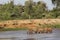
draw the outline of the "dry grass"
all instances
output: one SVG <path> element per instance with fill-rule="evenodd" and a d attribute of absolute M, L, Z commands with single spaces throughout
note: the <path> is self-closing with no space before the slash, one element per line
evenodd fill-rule
<path fill-rule="evenodd" d="M 37 27 L 40 23 L 42 25 L 45 24 L 53 24 L 60 23 L 60 19 L 35 19 L 27 20 L 29 19 L 25 20 L 12 20 L 4 21 L 0 22 L 0 27 L 9 28 L 19 28 L 23 27 L 21 28 L 25 27 L 29 28 L 33 27 Z"/>

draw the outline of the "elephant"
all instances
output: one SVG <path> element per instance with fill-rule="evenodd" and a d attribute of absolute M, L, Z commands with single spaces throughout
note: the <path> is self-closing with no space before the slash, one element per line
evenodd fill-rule
<path fill-rule="evenodd" d="M 52 28 L 48 28 L 47 31 L 48 29 L 48 33 L 52 33 Z"/>
<path fill-rule="evenodd" d="M 44 33 L 52 33 L 52 28 L 44 28 Z"/>
<path fill-rule="evenodd" d="M 37 33 L 44 33 L 44 29 L 42 28 L 38 28 L 37 31 Z"/>
<path fill-rule="evenodd" d="M 48 28 L 45 27 L 44 29 L 44 33 L 48 33 Z"/>
<path fill-rule="evenodd" d="M 37 28 L 35 27 L 30 28 L 28 30 L 28 34 L 33 34 L 37 33 Z"/>
<path fill-rule="evenodd" d="M 33 34 L 33 30 L 31 29 L 29 29 L 27 33 L 28 34 Z"/>

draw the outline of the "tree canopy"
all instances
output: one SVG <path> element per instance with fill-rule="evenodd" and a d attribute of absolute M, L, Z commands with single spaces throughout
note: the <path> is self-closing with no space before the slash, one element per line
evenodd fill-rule
<path fill-rule="evenodd" d="M 26 1 L 25 4 L 26 5 L 22 5 L 18 4 L 19 5 L 14 5 L 14 2 L 12 0 L 10 3 L 4 4 L 0 4 L 0 20 L 8 20 L 21 19 L 30 19 L 28 18 L 33 19 L 37 19 L 50 18 L 60 18 L 60 11 L 59 13 L 60 9 L 59 7 L 58 9 L 59 6 L 58 5 L 60 5 L 60 1 L 58 0 L 53 0 L 51 1 L 55 4 L 57 4 L 56 7 L 57 8 L 53 8 L 55 9 L 49 11 L 47 8 L 46 4 L 45 3 L 40 1 L 36 2 L 33 2 L 33 0 L 28 0 L 30 1 Z"/>

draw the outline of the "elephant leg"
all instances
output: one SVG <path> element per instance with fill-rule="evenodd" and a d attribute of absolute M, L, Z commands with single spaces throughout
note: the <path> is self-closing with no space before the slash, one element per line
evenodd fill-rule
<path fill-rule="evenodd" d="M 33 34 L 33 32 L 34 31 L 30 30 L 26 33 L 31 34 Z"/>
<path fill-rule="evenodd" d="M 45 29 L 44 33 L 48 33 L 47 29 L 46 31 Z"/>
<path fill-rule="evenodd" d="M 49 33 L 52 33 L 52 30 L 49 30 Z"/>
<path fill-rule="evenodd" d="M 42 33 L 42 30 L 38 30 L 37 33 L 40 33 L 38 34 Z"/>
<path fill-rule="evenodd" d="M 44 32 L 40 30 L 41 31 L 38 31 L 36 32 L 40 34 Z"/>
<path fill-rule="evenodd" d="M 40 32 L 42 31 L 38 32 L 40 34 L 43 32 Z"/>
<path fill-rule="evenodd" d="M 37 34 L 37 31 L 34 32 Z"/>
<path fill-rule="evenodd" d="M 33 34 L 33 32 L 28 32 L 28 34 Z"/>

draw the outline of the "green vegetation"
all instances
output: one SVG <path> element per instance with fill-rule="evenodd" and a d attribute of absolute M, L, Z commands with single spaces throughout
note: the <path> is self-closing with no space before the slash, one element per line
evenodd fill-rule
<path fill-rule="evenodd" d="M 25 5 L 19 5 L 21 4 L 16 5 L 15 6 L 13 1 L 12 1 L 8 3 L 4 4 L 0 4 L 0 20 L 11 20 L 24 19 L 39 19 L 48 18 L 46 19 L 51 18 L 60 18 L 60 8 L 57 7 L 57 6 L 52 10 L 48 10 L 45 3 L 43 2 L 37 1 L 39 2 L 33 2 L 33 0 L 28 0 L 30 1 L 27 1 L 26 0 Z M 52 2 L 56 4 L 54 1 Z"/>
<path fill-rule="evenodd" d="M 4 29 L 0 29 L 0 31 L 14 31 L 23 30 L 27 30 L 27 28 L 2 28 Z"/>
<path fill-rule="evenodd" d="M 58 23 L 56 24 L 47 24 L 45 26 L 45 24 L 41 26 L 46 27 L 56 28 L 60 28 L 60 24 Z"/>
<path fill-rule="evenodd" d="M 54 28 L 60 28 L 60 24 L 56 24 L 55 23 Z"/>
<path fill-rule="evenodd" d="M 46 4 L 43 2 L 37 1 L 39 2 L 33 2 L 33 0 L 28 0 L 30 1 L 27 1 L 26 0 L 25 5 L 19 5 L 21 4 L 16 5 L 15 6 L 13 1 L 12 1 L 8 3 L 4 4 L 0 4 L 0 21 L 9 20 L 16 20 L 19 19 L 17 20 L 22 19 L 46 19 L 50 18 L 51 19 L 60 18 L 60 1 L 58 0 L 52 0 L 52 2 L 56 7 L 52 10 L 48 10 Z M 4 29 L 6 28 L 0 28 L 0 30 L 6 31 L 4 30 L 8 31 L 6 30 L 25 30 L 27 28 L 13 28 L 15 29 L 10 28 Z M 49 26 L 50 27 L 60 28 L 60 24 L 56 24 L 54 25 L 48 24 L 50 25 L 42 25 L 47 27 Z"/>

